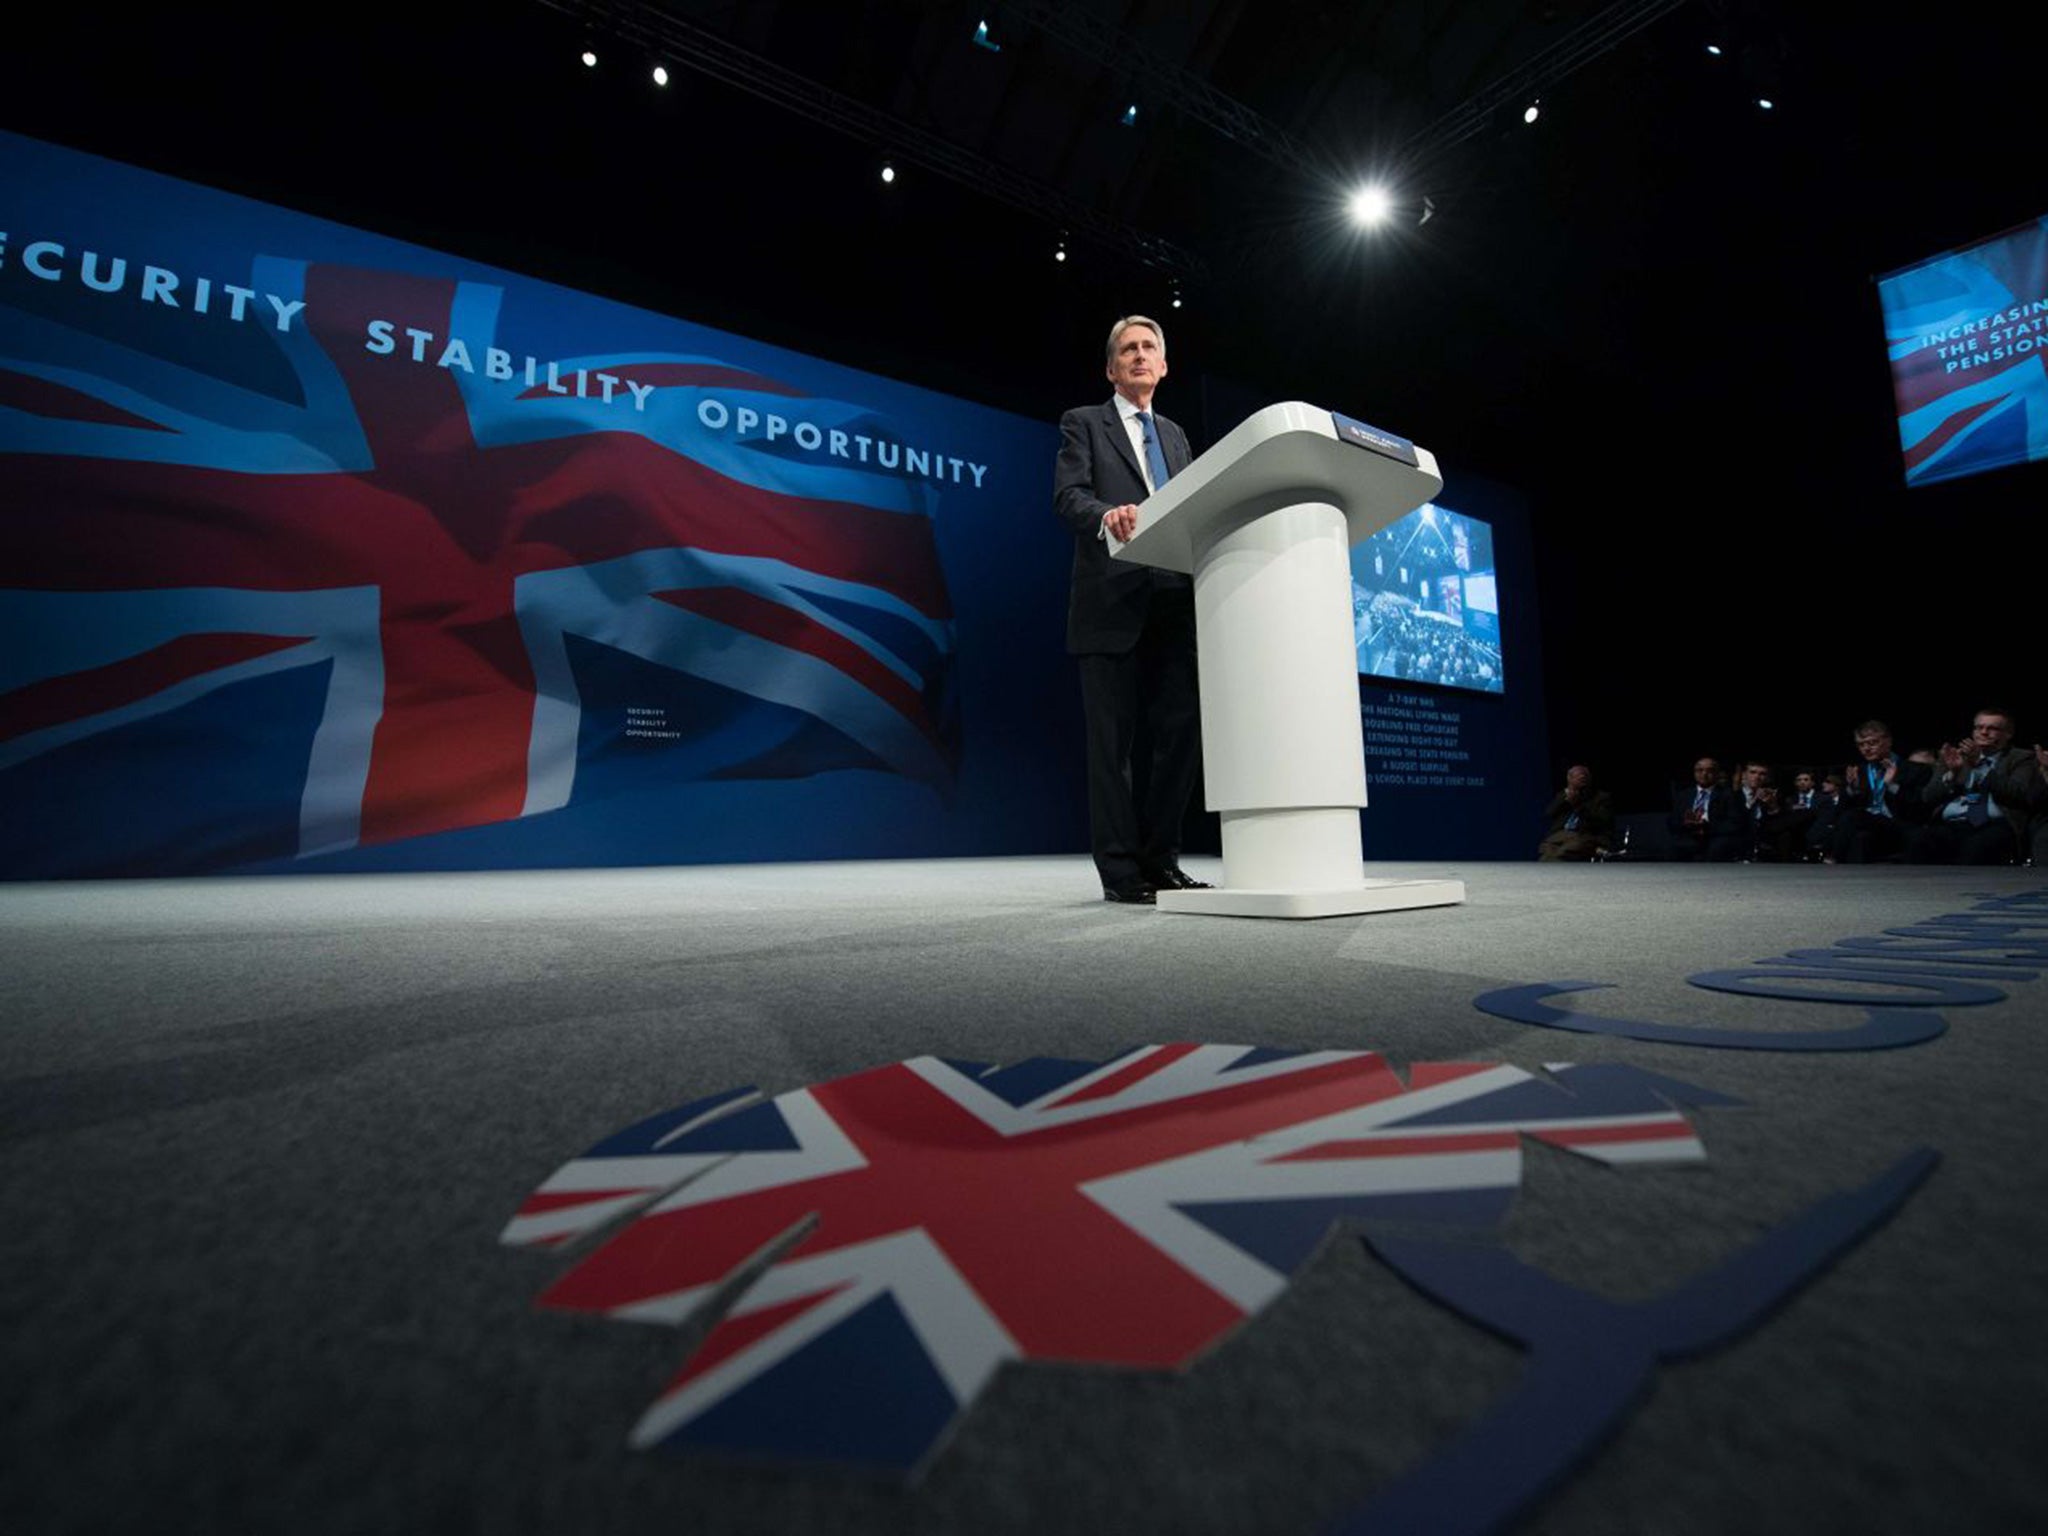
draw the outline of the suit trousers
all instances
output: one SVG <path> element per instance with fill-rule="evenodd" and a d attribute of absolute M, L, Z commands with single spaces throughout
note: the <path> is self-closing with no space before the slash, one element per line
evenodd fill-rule
<path fill-rule="evenodd" d="M 1137 645 L 1126 653 L 1078 655 L 1087 735 L 1087 761 L 1092 853 L 1105 886 L 1124 884 L 1177 864 L 1184 818 L 1200 764 L 1199 697 L 1192 589 L 1155 588 L 1149 595 L 1149 616 Z M 1143 786 L 1134 786 L 1133 752 L 1145 747 Z"/>
<path fill-rule="evenodd" d="M 2020 853 L 2020 846 L 2011 821 L 1999 818 L 1977 825 L 1948 821 L 1936 821 L 1917 829 L 1907 851 L 1908 861 L 1914 863 L 1984 865 L 2003 865 L 2015 862 Z"/>
<path fill-rule="evenodd" d="M 1837 820 L 1833 853 L 1837 863 L 1895 862 L 1904 855 L 1909 831 L 1896 816 L 1879 816 L 1863 808 L 1845 809 Z"/>

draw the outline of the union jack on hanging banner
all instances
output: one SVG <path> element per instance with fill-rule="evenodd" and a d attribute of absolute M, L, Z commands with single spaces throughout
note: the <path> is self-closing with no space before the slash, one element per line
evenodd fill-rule
<path fill-rule="evenodd" d="M 205 348 L 164 342 L 167 326 L 197 326 L 189 280 L 179 309 L 138 302 L 131 268 L 123 295 L 88 292 L 121 269 L 54 240 L 29 249 L 18 234 L 0 266 L 0 792 L 10 821 L 5 873 L 51 876 L 199 870 L 323 853 L 528 817 L 568 805 L 591 770 L 659 755 L 660 781 L 796 778 L 844 768 L 874 769 L 946 792 L 958 757 L 953 618 L 935 543 L 932 486 L 877 464 L 704 430 L 704 402 L 741 419 L 796 416 L 823 439 L 901 443 L 902 426 L 711 356 L 660 352 L 520 356 L 510 379 L 487 375 L 484 349 L 521 350 L 501 336 L 498 286 L 260 257 L 242 280 L 272 305 L 261 323 L 216 324 Z M 109 315 L 147 331 L 148 345 L 110 338 Z M 449 366 L 447 339 L 466 338 L 465 366 Z"/>
<path fill-rule="evenodd" d="M 2014 463 L 2048 458 L 2048 217 L 1880 280 L 1880 288 L 1908 484 L 1930 483 Z"/>
<path fill-rule="evenodd" d="M 547 1287 L 541 1306 L 674 1326 L 707 1312 L 716 1322 L 631 1434 L 633 1444 L 916 1470 L 1001 1364 L 1016 1359 L 1181 1369 L 1275 1298 L 1340 1218 L 1450 1233 L 1492 1230 L 1504 1216 L 1520 1180 L 1524 1135 L 1612 1165 L 1698 1161 L 1705 1153 L 1677 1104 L 1730 1104 L 1728 1098 L 1619 1065 L 1555 1066 L 1548 1081 L 1509 1065 L 1417 1063 L 1404 1082 L 1378 1053 L 1178 1044 L 1141 1047 L 1104 1063 L 1039 1058 L 1005 1067 L 921 1057 L 763 1100 L 747 1089 L 689 1103 L 621 1131 L 559 1169 L 528 1198 L 502 1234 L 505 1243 L 559 1249 L 611 1236 Z"/>

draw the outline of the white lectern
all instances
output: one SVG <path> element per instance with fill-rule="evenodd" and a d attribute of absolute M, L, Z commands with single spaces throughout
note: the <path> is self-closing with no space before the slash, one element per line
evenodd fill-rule
<path fill-rule="evenodd" d="M 1456 904 L 1466 899 L 1461 880 L 1365 880 L 1359 814 L 1367 798 L 1352 611 L 1349 547 L 1427 502 L 1443 486 L 1433 455 L 1402 440 L 1303 402 L 1285 402 L 1257 411 L 1142 504 L 1133 538 L 1111 547 L 1115 557 L 1194 576 L 1206 803 L 1221 816 L 1224 883 L 1219 890 L 1159 891 L 1156 904 L 1167 911 L 1300 918 Z"/>

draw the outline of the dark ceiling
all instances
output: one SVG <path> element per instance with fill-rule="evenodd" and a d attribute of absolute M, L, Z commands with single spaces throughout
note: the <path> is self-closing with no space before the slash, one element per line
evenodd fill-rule
<path fill-rule="evenodd" d="M 1427 442 L 1451 476 L 1480 473 L 1524 491 L 1537 528 L 1555 752 L 1596 757 L 1632 788 L 1705 751 L 1833 755 L 1853 718 L 1890 711 L 1910 739 L 1952 730 L 1987 689 L 2042 704 L 2011 605 L 1975 599 L 1977 645 L 1938 663 L 1905 639 L 1941 610 L 1918 553 L 1965 529 L 1963 578 L 1994 567 L 2044 511 L 2039 466 L 1907 495 L 1901 487 L 1872 275 L 2048 212 L 2043 96 L 1988 6 L 1962 0 L 1896 25 L 1881 7 L 1422 0 L 1091 0 L 1087 3 L 623 3 L 619 0 L 422 1 L 409 7 L 164 9 L 119 22 L 81 6 L 0 57 L 0 122 L 8 127 L 1042 417 L 1103 392 L 1096 350 L 1111 318 L 1136 308 L 1168 319 L 1176 372 L 1161 400 L 1203 440 L 1268 398 L 1311 397 Z M 1342 200 L 1374 170 L 1393 176 L 1402 215 L 1372 236 L 1346 226 Z M 1532 127 L 1516 80 L 1559 70 Z M 1861 642 L 1872 625 L 1902 642 L 1876 667 Z"/>

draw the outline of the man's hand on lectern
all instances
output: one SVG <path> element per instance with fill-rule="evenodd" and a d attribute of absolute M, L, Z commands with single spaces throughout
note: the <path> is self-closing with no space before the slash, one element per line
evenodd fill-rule
<path fill-rule="evenodd" d="M 1120 542 L 1127 542 L 1134 534 L 1138 518 L 1138 507 L 1134 504 L 1126 504 L 1113 508 L 1104 514 L 1102 526 L 1108 536 Z"/>

